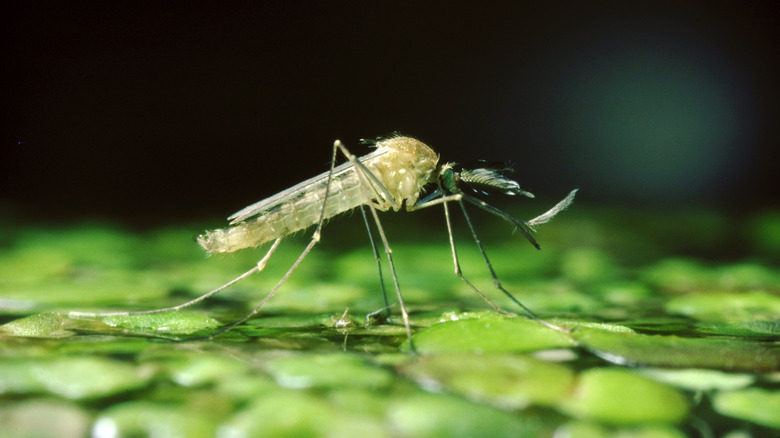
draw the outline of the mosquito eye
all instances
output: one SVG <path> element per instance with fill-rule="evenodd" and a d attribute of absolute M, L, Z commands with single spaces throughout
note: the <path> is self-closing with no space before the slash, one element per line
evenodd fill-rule
<path fill-rule="evenodd" d="M 440 176 L 440 182 L 443 189 L 450 191 L 455 187 L 455 174 L 451 167 L 443 170 Z"/>

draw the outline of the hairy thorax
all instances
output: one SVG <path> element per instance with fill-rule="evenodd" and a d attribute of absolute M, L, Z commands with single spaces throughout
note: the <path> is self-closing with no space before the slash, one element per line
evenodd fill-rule
<path fill-rule="evenodd" d="M 388 192 L 377 190 L 374 201 L 377 208 L 384 211 L 391 209 L 398 211 L 402 205 L 411 206 L 416 202 L 424 186 L 431 182 L 439 157 L 429 146 L 414 138 L 400 136 L 377 141 L 377 157 L 365 163 L 366 166 Z M 388 199 L 387 193 L 394 199 Z"/>

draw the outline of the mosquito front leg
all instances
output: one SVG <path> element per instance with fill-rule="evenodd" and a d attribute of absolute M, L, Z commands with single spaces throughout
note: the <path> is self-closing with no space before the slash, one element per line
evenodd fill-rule
<path fill-rule="evenodd" d="M 532 311 L 507 290 L 503 286 L 497 276 L 487 256 L 483 246 L 479 238 L 462 201 L 458 201 L 473 238 L 487 266 L 493 281 L 495 287 L 501 291 L 511 300 L 525 311 L 531 319 L 551 329 L 565 333 L 570 333 L 567 329 L 558 326 L 545 321 L 536 316 Z"/>
<path fill-rule="evenodd" d="M 408 209 L 412 211 L 436 205 L 442 204 L 445 212 L 445 220 L 447 227 L 454 267 L 455 274 L 465 283 L 484 301 L 494 309 L 495 311 L 509 315 L 517 315 L 503 309 L 488 298 L 463 275 L 459 262 L 448 206 L 448 202 L 461 202 L 462 198 L 462 194 L 455 194 L 433 199 L 414 206 Z"/>
<path fill-rule="evenodd" d="M 470 287 L 475 293 L 495 310 L 505 314 L 514 315 L 514 313 L 502 309 L 488 298 L 463 276 L 458 259 L 448 206 L 448 202 L 458 202 L 473 238 L 488 268 L 495 287 L 501 291 L 528 314 L 532 319 L 549 328 L 562 332 L 569 333 L 566 329 L 549 323 L 539 318 L 527 307 L 504 288 L 496 274 L 472 223 L 463 203 L 464 198 L 471 200 L 474 199 L 461 193 L 457 193 L 433 199 L 416 205 L 409 209 L 411 211 L 429 207 L 434 205 L 443 204 L 454 266 L 456 275 Z M 540 217 L 546 221 L 570 204 L 576 191 L 573 191 L 564 201 Z M 483 202 L 480 207 L 492 213 L 499 212 L 499 216 L 505 219 L 509 218 L 515 218 Z M 538 249 L 538 245 L 529 233 L 524 233 L 525 234 Z M 517 220 L 510 220 L 513 224 L 517 226 Z"/>
<path fill-rule="evenodd" d="M 449 212 L 448 203 L 444 201 L 443 206 L 445 214 L 445 219 L 447 227 L 449 238 L 455 273 L 458 277 L 472 289 L 476 294 L 496 311 L 502 313 L 509 315 L 516 316 L 516 314 L 503 309 L 492 301 L 474 286 L 470 281 L 466 279 L 462 272 L 459 262 L 453 233 L 452 229 L 450 216 Z"/>

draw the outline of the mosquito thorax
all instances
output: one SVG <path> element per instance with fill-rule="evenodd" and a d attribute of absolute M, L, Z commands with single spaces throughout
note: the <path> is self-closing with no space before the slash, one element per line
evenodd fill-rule
<path fill-rule="evenodd" d="M 414 205 L 417 201 L 424 186 L 429 183 L 434 181 L 439 156 L 427 145 L 421 141 L 411 137 L 397 136 L 376 141 L 377 151 L 387 150 L 386 154 L 380 154 L 377 158 L 365 164 L 388 191 L 395 201 L 393 207 L 396 211 L 403 205 Z M 380 210 L 390 208 L 389 202 L 379 206 Z"/>

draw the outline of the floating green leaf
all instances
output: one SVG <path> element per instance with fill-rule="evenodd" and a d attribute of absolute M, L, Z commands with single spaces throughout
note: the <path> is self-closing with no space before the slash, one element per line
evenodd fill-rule
<path fill-rule="evenodd" d="M 401 436 L 412 436 L 421 438 L 456 437 L 476 437 L 481 436 L 494 438 L 505 437 L 510 438 L 549 435 L 538 422 L 525 419 L 497 409 L 456 398 L 435 394 L 420 394 L 402 398 L 390 404 L 388 416 L 392 428 Z"/>
<path fill-rule="evenodd" d="M 198 314 L 183 312 L 164 312 L 157 313 L 117 316 L 110 316 L 99 318 L 105 323 L 111 326 L 124 328 L 130 330 L 143 330 L 173 334 L 191 334 L 199 331 L 212 329 L 220 326 L 219 322 L 210 317 Z"/>
<path fill-rule="evenodd" d="M 701 321 L 696 327 L 698 332 L 713 335 L 723 335 L 747 338 L 765 338 L 775 336 L 780 336 L 780 319 L 775 320 L 759 320 L 737 321 L 730 323 Z"/>
<path fill-rule="evenodd" d="M 713 400 L 713 406 L 719 412 L 725 415 L 757 423 L 769 427 L 780 429 L 780 392 L 776 391 L 770 391 L 758 388 L 751 388 L 716 394 Z"/>
<path fill-rule="evenodd" d="M 638 375 L 629 370 L 604 368 L 600 369 L 588 369 L 581 373 L 572 396 L 559 405 L 562 410 L 579 418 L 590 419 L 612 424 L 676 423 L 682 421 L 687 415 L 689 408 L 688 402 L 682 394 L 667 386 Z"/>
<path fill-rule="evenodd" d="M 780 369 L 780 349 L 758 342 L 736 339 L 700 338 L 689 338 L 671 335 L 646 335 L 635 333 L 619 333 L 587 328 L 581 328 L 573 332 L 573 336 L 586 348 L 595 354 L 615 364 L 688 368 L 708 368 L 735 371 L 766 372 Z"/>
<path fill-rule="evenodd" d="M 178 384 L 185 386 L 200 386 L 218 382 L 224 379 L 228 376 L 232 379 L 238 377 L 247 372 L 248 368 L 245 364 L 233 358 L 217 356 L 205 354 L 193 354 L 187 355 L 180 352 L 171 353 L 170 363 L 166 367 L 171 379 Z"/>
<path fill-rule="evenodd" d="M 267 370 L 282 386 L 290 388 L 325 387 L 363 387 L 380 388 L 386 386 L 392 381 L 393 377 L 387 370 L 374 366 L 361 357 L 349 354 L 343 354 L 331 355 L 308 355 L 284 357 L 270 361 L 266 366 Z"/>
<path fill-rule="evenodd" d="M 780 297 L 763 291 L 752 291 L 750 292 L 702 292 L 674 298 L 666 302 L 666 310 L 670 313 L 684 314 L 701 320 L 730 321 L 741 321 L 770 320 L 777 319 L 780 314 Z"/>
<path fill-rule="evenodd" d="M 211 418 L 200 411 L 196 414 L 184 408 L 169 404 L 139 401 L 125 403 L 109 408 L 97 418 L 92 428 L 92 436 L 100 437 L 109 436 L 145 436 L 206 438 L 216 436 L 217 425 L 216 418 Z"/>
<path fill-rule="evenodd" d="M 367 414 L 342 411 L 339 407 L 323 399 L 302 391 L 277 390 L 255 400 L 220 427 L 220 435 L 232 437 L 259 437 L 263 436 L 278 437 L 370 437 L 382 438 L 390 436 L 382 424 L 382 420 Z"/>
<path fill-rule="evenodd" d="M 104 397 L 144 386 L 152 376 L 148 370 L 142 370 L 122 362 L 94 357 L 61 358 L 50 360 L 33 358 L 9 360 L 0 363 L 0 393 L 29 393 L 46 392 L 71 399 L 88 399 Z"/>
<path fill-rule="evenodd" d="M 41 337 L 50 337 L 63 336 L 69 334 L 62 329 L 64 319 L 60 313 L 42 313 L 18 319 L 0 326 L 0 332 L 16 336 Z"/>
<path fill-rule="evenodd" d="M 460 394 L 470 399 L 508 409 L 524 408 L 532 404 L 552 405 L 556 403 L 572 389 L 574 374 L 569 368 L 520 355 L 464 355 L 451 354 L 423 357 L 401 366 L 400 370 L 406 376 L 416 381 L 425 388 L 438 391 L 443 390 Z"/>
<path fill-rule="evenodd" d="M 426 354 L 441 353 L 466 352 L 494 353 L 501 352 L 519 352 L 553 348 L 570 347 L 575 344 L 569 336 L 544 326 L 534 321 L 521 318 L 505 318 L 492 313 L 485 313 L 478 318 L 453 321 L 441 323 L 415 333 L 413 340 L 418 352 Z"/>
<path fill-rule="evenodd" d="M 640 369 L 639 373 L 652 379 L 683 388 L 696 391 L 704 391 L 716 389 L 727 390 L 739 389 L 751 384 L 756 380 L 753 375 L 741 373 L 727 373 L 715 370 L 697 369 Z"/>

